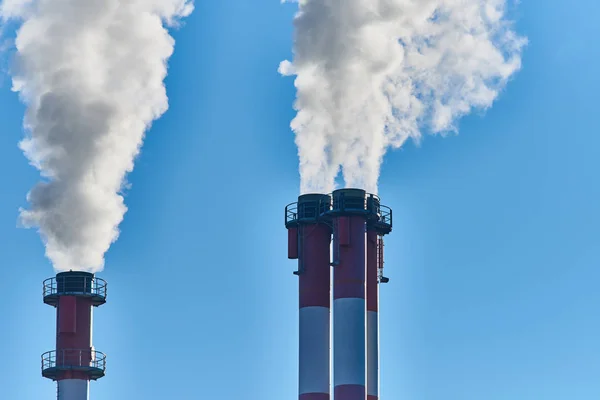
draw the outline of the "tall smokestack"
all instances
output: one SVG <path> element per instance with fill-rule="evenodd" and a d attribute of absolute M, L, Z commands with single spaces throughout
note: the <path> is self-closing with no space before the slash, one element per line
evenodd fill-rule
<path fill-rule="evenodd" d="M 344 400 L 378 400 L 379 394 L 378 284 L 388 282 L 388 278 L 383 277 L 383 236 L 392 230 L 392 212 L 390 208 L 381 204 L 379 197 L 360 189 L 339 189 L 331 196 L 320 194 L 308 194 L 300 196 L 297 202 L 286 206 L 285 221 L 288 232 L 288 259 L 298 259 L 299 269 L 294 273 L 300 277 L 299 290 L 300 303 L 299 366 L 299 400 L 324 400 L 330 398 L 330 286 L 330 250 L 331 234 L 333 228 L 333 322 L 333 344 L 334 398 Z"/>
<path fill-rule="evenodd" d="M 378 313 L 378 306 L 379 300 L 377 258 L 379 238 L 376 231 L 370 226 L 367 226 L 367 281 L 366 285 L 367 291 L 367 400 L 378 400 L 379 394 L 379 349 L 378 332 L 379 328 Z"/>
<path fill-rule="evenodd" d="M 366 395 L 366 303 L 366 231 L 368 215 L 365 191 L 360 189 L 341 189 L 333 192 L 333 204 L 332 211 L 334 231 L 333 252 L 333 322 L 333 352 L 334 398 L 348 400 L 364 400 Z"/>
<path fill-rule="evenodd" d="M 378 315 L 379 303 L 379 283 L 386 283 L 390 280 L 383 276 L 383 235 L 390 233 L 392 226 L 392 212 L 390 208 L 381 205 L 378 196 L 369 196 L 367 206 L 370 211 L 370 217 L 367 227 L 367 285 L 367 400 L 378 400 L 379 396 L 379 319 Z"/>
<path fill-rule="evenodd" d="M 99 379 L 105 375 L 105 366 L 106 358 L 104 354 L 95 350 L 92 344 L 92 309 L 106 303 L 106 282 L 89 272 L 59 272 L 56 277 L 45 280 L 43 284 L 43 299 L 45 303 L 55 307 L 57 312 L 56 335 L 56 349 L 42 354 L 42 375 L 57 382 L 57 400 L 85 400 L 89 398 L 89 381 Z"/>
<path fill-rule="evenodd" d="M 331 209 L 331 197 L 323 194 L 307 194 L 299 197 L 298 202 L 286 206 L 286 226 L 288 230 L 288 259 L 298 259 L 298 269 L 295 273 L 299 278 L 299 400 L 328 400 L 330 396 L 330 254 L 331 227 L 323 215 Z"/>
<path fill-rule="evenodd" d="M 297 115 L 291 123 L 298 147 L 301 193 L 330 192 L 336 188 L 336 180 L 341 172 L 346 187 L 360 187 L 365 189 L 341 189 L 333 192 L 333 207 L 329 215 L 334 229 L 333 342 L 334 396 L 336 400 L 376 400 L 379 396 L 378 283 L 388 282 L 381 274 L 383 266 L 383 236 L 391 231 L 391 210 L 387 221 L 379 205 L 379 198 L 366 192 L 377 193 L 381 162 L 388 149 L 401 147 L 409 138 L 418 144 L 424 133 L 441 134 L 458 131 L 458 120 L 474 110 L 485 110 L 491 107 L 508 82 L 521 67 L 521 53 L 528 40 L 514 33 L 512 22 L 506 18 L 506 0 L 397 0 L 375 1 L 353 0 L 282 0 L 299 3 L 295 23 L 294 57 L 292 62 L 284 60 L 278 68 L 282 75 L 295 77 Z"/>

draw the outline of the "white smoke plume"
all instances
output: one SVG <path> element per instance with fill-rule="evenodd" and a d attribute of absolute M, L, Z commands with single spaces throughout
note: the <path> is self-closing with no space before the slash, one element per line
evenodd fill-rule
<path fill-rule="evenodd" d="M 16 20 L 20 24 L 15 41 L 14 64 L 12 68 L 13 87 L 27 106 L 24 124 L 27 135 L 20 145 L 32 164 L 38 168 L 45 179 L 28 193 L 29 209 L 21 210 L 21 222 L 28 227 L 37 227 L 46 245 L 46 253 L 56 270 L 85 270 L 94 272 L 103 269 L 105 253 L 119 235 L 118 227 L 127 209 L 122 194 L 126 174 L 132 170 L 146 131 L 169 107 L 163 80 L 167 73 L 167 61 L 174 50 L 174 41 L 166 29 L 193 11 L 193 0 L 4 0 L 0 5 L 0 15 L 4 21 Z"/>
<path fill-rule="evenodd" d="M 299 9 L 295 19 L 295 42 L 293 63 L 284 60 L 278 70 L 284 75 L 296 75 L 297 100 L 294 108 L 299 112 L 291 124 L 299 150 L 301 182 L 301 192 L 328 192 L 335 188 L 335 178 L 341 170 L 346 186 L 364 188 L 376 194 L 381 160 L 388 148 L 398 148 L 409 138 L 419 141 L 423 132 L 442 133 L 456 130 L 456 120 L 474 110 L 489 108 L 511 76 L 520 69 L 522 48 L 527 41 L 515 34 L 505 15 L 506 0 L 297 0 Z"/>

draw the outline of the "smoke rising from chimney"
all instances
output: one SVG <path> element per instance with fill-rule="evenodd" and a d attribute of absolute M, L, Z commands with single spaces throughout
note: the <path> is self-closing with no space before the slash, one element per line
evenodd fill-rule
<path fill-rule="evenodd" d="M 294 107 L 298 112 L 291 124 L 299 150 L 301 182 L 301 192 L 329 192 L 334 189 L 336 176 L 341 171 L 347 187 L 360 187 L 376 194 L 381 161 L 387 149 L 401 147 L 408 138 L 419 141 L 423 132 L 443 133 L 457 130 L 456 120 L 474 110 L 489 108 L 511 76 L 521 68 L 521 53 L 526 40 L 515 34 L 505 16 L 506 0 L 297 0 L 300 7 L 295 19 L 296 32 L 293 62 L 283 61 L 278 69 L 282 75 L 296 75 L 297 100 Z"/>
<path fill-rule="evenodd" d="M 2 20 L 18 20 L 21 24 L 15 40 L 16 53 L 12 70 L 13 87 L 27 106 L 24 124 L 27 136 L 19 145 L 32 164 L 39 169 L 44 179 L 31 190 L 27 197 L 31 207 L 21 210 L 20 221 L 25 227 L 37 227 L 46 245 L 46 253 L 56 270 L 87 270 L 93 272 L 103 269 L 105 253 L 119 235 L 118 226 L 127 210 L 122 193 L 126 174 L 132 170 L 146 131 L 169 107 L 163 80 L 167 73 L 167 61 L 174 50 L 174 41 L 166 29 L 193 11 L 192 0 L 4 0 L 0 6 Z"/>

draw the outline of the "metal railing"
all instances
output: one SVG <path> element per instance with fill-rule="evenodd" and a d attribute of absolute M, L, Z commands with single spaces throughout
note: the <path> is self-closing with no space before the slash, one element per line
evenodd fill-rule
<path fill-rule="evenodd" d="M 80 294 L 104 298 L 106 298 L 106 292 L 107 284 L 105 280 L 96 277 L 88 278 L 81 276 L 76 276 L 72 277 L 62 277 L 60 288 L 56 277 L 46 279 L 43 283 L 43 296 L 45 297 L 60 294 Z"/>
<path fill-rule="evenodd" d="M 392 211 L 390 207 L 384 205 L 380 205 L 380 213 L 379 222 L 386 225 L 392 226 Z"/>
<path fill-rule="evenodd" d="M 287 205 L 285 209 L 285 225 L 287 225 L 299 222 L 316 221 L 328 212 L 330 207 L 328 203 L 319 201 L 309 201 L 300 203 L 297 202 Z"/>
<path fill-rule="evenodd" d="M 53 350 L 42 354 L 42 371 L 46 371 L 50 369 L 58 369 L 62 370 L 67 369 L 74 369 L 86 371 L 94 370 L 105 371 L 106 363 L 106 357 L 104 353 L 95 350 L 87 349 L 64 349 L 60 350 Z"/>
<path fill-rule="evenodd" d="M 314 219 L 325 216 L 332 212 L 339 211 L 362 211 L 373 216 L 377 216 L 376 225 L 390 229 L 392 226 L 392 211 L 390 207 L 381 204 L 378 196 L 373 194 L 367 194 L 367 197 L 358 201 L 354 198 L 335 200 L 333 209 L 323 209 L 323 204 L 319 203 L 318 204 L 309 202 L 301 205 L 304 208 L 300 209 L 298 202 L 288 204 L 285 208 L 285 225 L 294 224 L 305 218 Z"/>
<path fill-rule="evenodd" d="M 288 204 L 285 208 L 285 224 L 287 225 L 290 223 L 296 222 L 298 218 L 298 202 Z"/>
<path fill-rule="evenodd" d="M 378 196 L 373 194 L 365 193 L 365 197 L 346 196 L 345 193 L 342 193 L 337 196 L 332 195 L 332 211 L 346 211 L 375 212 L 377 211 L 375 206 L 379 205 L 380 201 Z"/>

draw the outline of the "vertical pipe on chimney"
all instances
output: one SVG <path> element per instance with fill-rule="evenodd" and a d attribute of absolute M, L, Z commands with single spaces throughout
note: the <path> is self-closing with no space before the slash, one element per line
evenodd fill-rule
<path fill-rule="evenodd" d="M 366 231 L 367 217 L 365 211 L 365 191 L 356 189 L 341 189 L 333 192 L 334 244 L 334 278 L 333 298 L 334 340 L 333 344 L 334 372 L 334 399 L 339 400 L 365 400 L 366 392 L 366 306 L 365 302 L 366 292 L 365 284 L 366 276 Z"/>
<path fill-rule="evenodd" d="M 288 254 L 289 258 L 298 258 L 298 271 L 294 273 L 299 276 L 299 400 L 329 400 L 330 396 L 330 256 L 331 228 L 321 217 L 324 212 L 329 211 L 331 200 L 329 196 L 318 194 L 308 194 L 299 197 L 295 221 L 286 222 L 289 231 L 293 233 L 289 234 Z"/>

